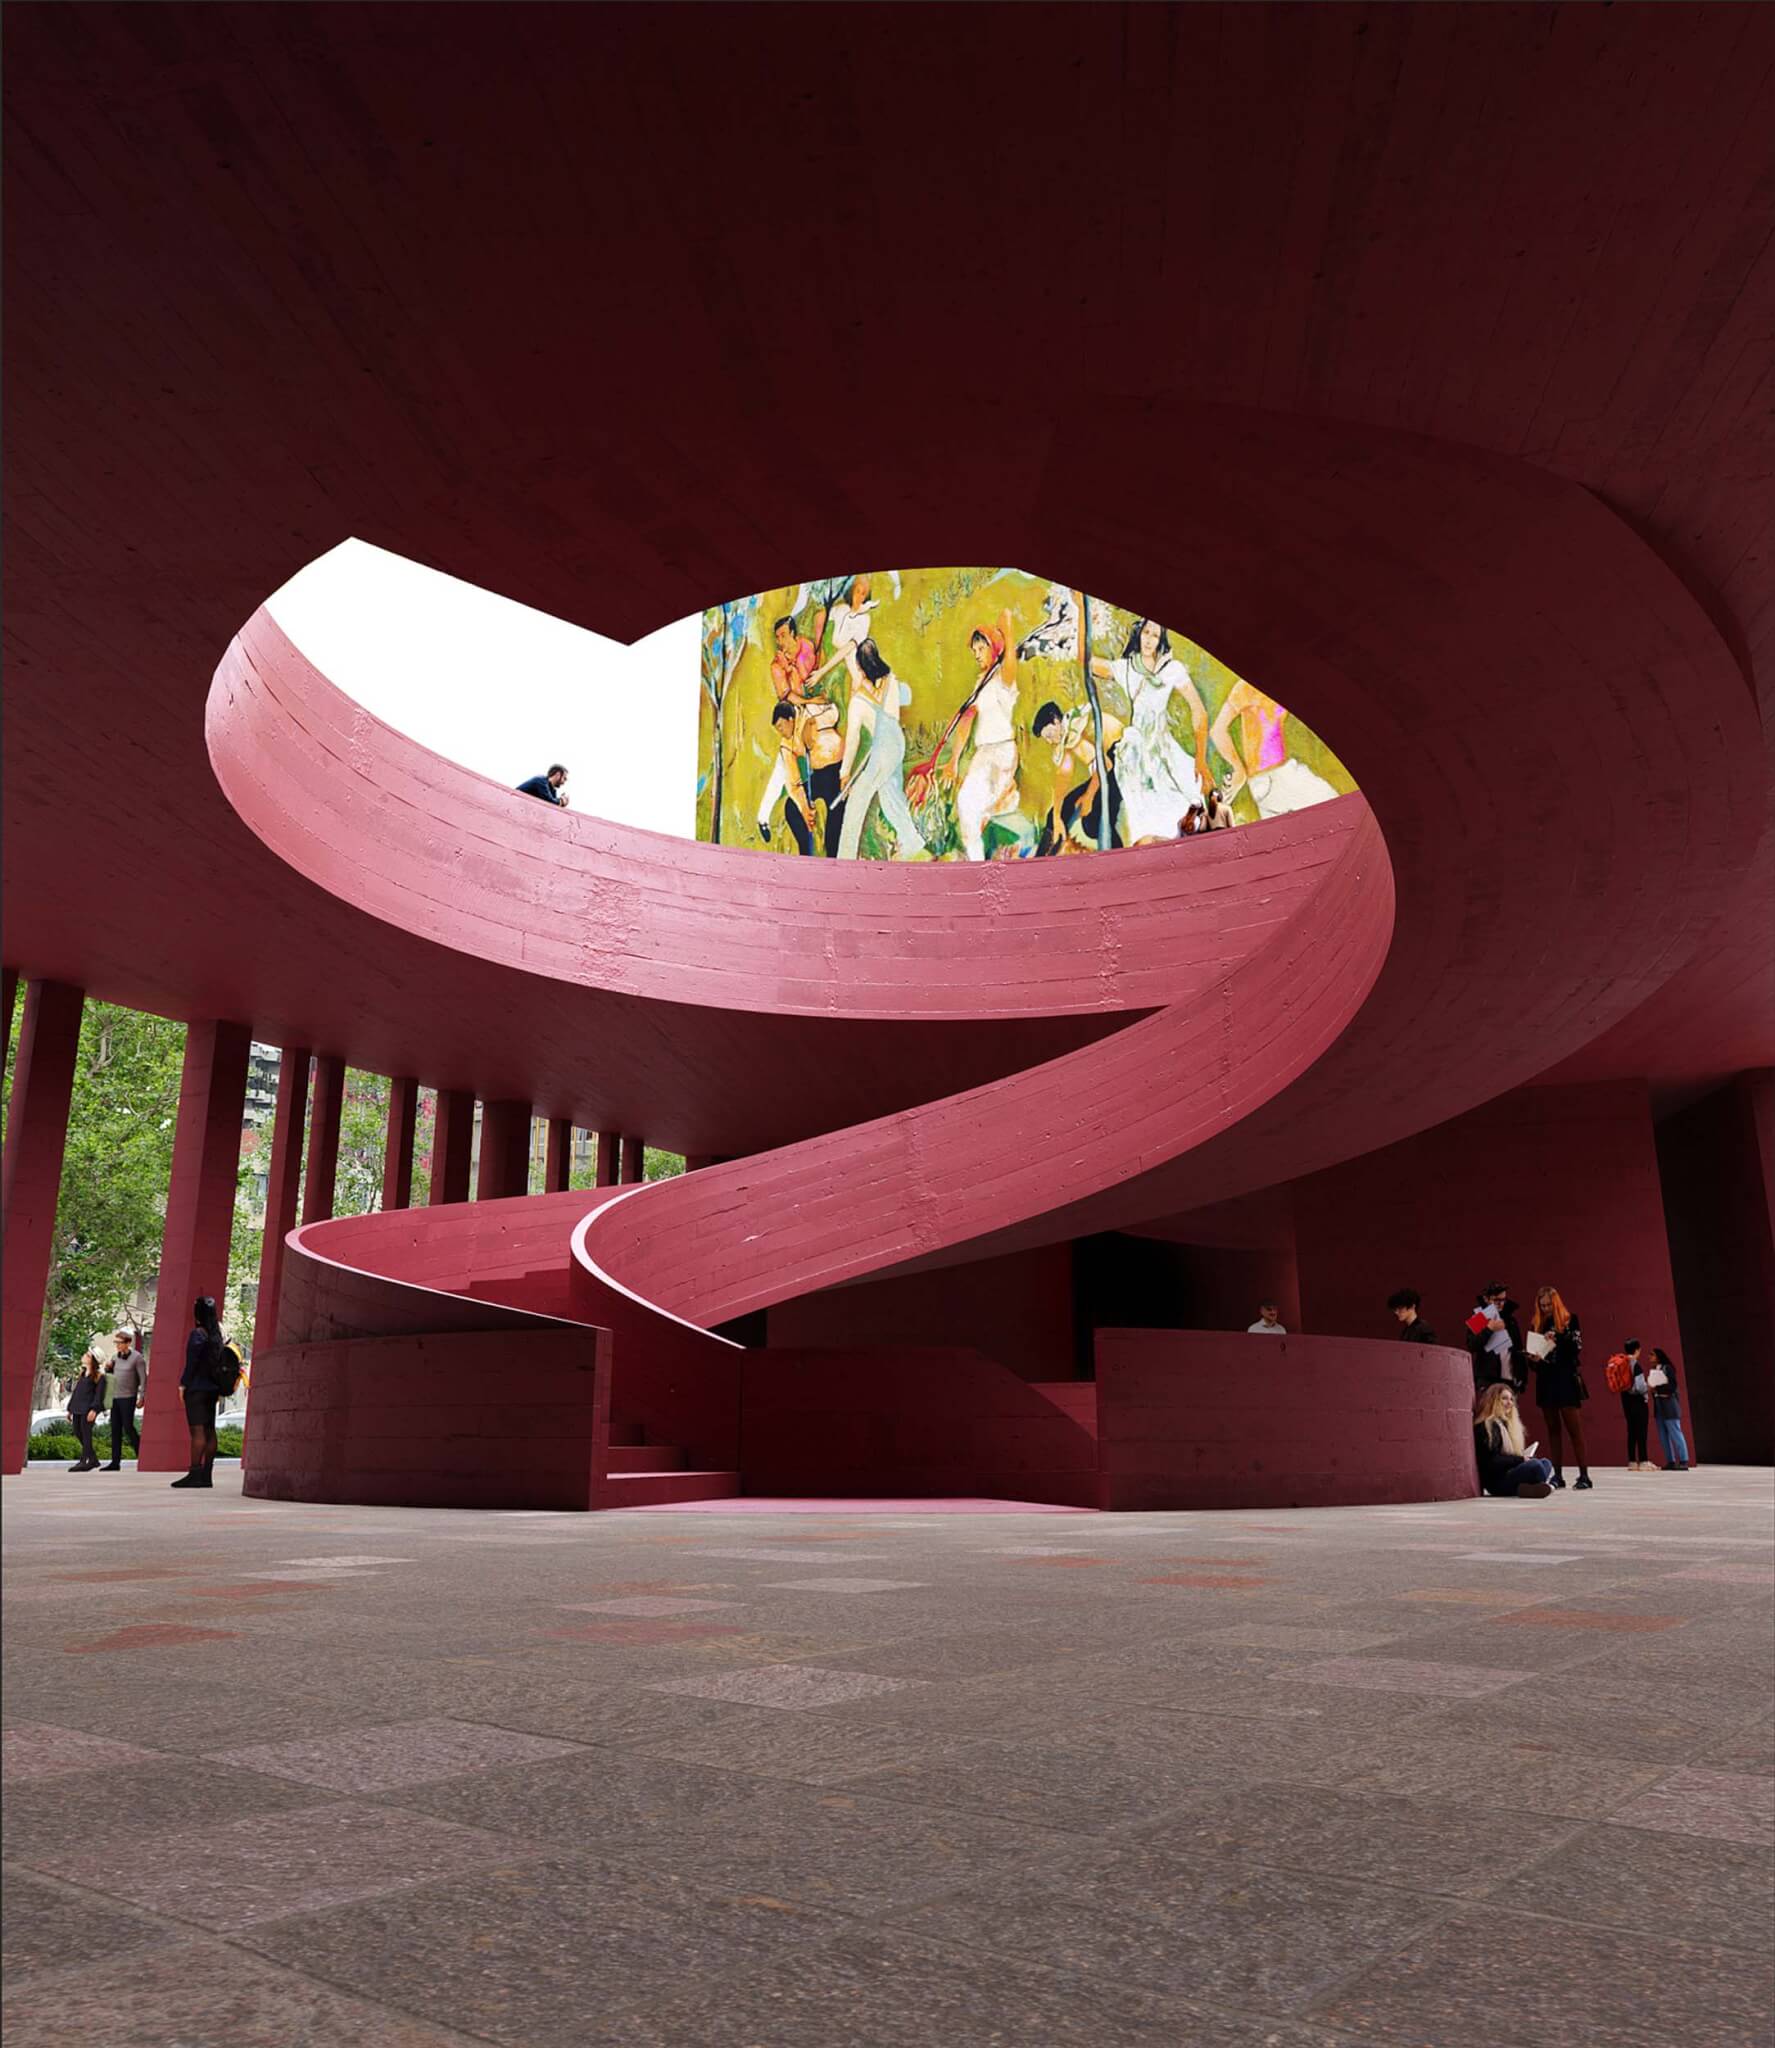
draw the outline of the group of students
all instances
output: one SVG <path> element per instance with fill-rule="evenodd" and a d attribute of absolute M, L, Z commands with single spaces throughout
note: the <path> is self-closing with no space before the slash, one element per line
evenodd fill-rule
<path fill-rule="evenodd" d="M 116 1353 L 109 1366 L 93 1352 L 86 1353 L 70 1393 L 68 1409 L 82 1453 L 70 1471 L 120 1471 L 125 1439 L 140 1453 L 140 1440 L 135 1417 L 146 1385 L 147 1363 L 131 1330 L 119 1330 L 115 1335 Z M 217 1451 L 218 1406 L 240 1386 L 243 1368 L 240 1351 L 221 1331 L 215 1298 L 202 1295 L 193 1304 L 194 1325 L 187 1338 L 185 1364 L 178 1384 L 190 1440 L 190 1465 L 185 1475 L 171 1483 L 176 1487 L 211 1488 Z M 104 1407 L 106 1374 L 112 1381 L 110 1463 L 101 1465 L 94 1448 L 94 1433 Z"/>
<path fill-rule="evenodd" d="M 1582 1368 L 1581 1322 L 1553 1286 L 1540 1287 L 1526 1336 L 1518 1319 L 1518 1306 L 1504 1285 L 1482 1287 L 1464 1326 L 1475 1375 L 1475 1448 L 1482 1488 L 1487 1494 L 1541 1497 L 1565 1488 L 1564 1445 L 1568 1438 L 1579 1467 L 1573 1490 L 1592 1489 L 1581 1409 L 1590 1396 Z M 1654 1346 L 1642 1363 L 1640 1341 L 1634 1338 L 1609 1360 L 1607 1383 L 1620 1397 L 1628 1434 L 1629 1471 L 1653 1470 L 1646 1454 L 1649 1421 L 1656 1419 L 1667 1471 L 1688 1472 L 1691 1460 L 1683 1432 L 1675 1365 L 1663 1348 Z M 1421 1295 L 1402 1288 L 1387 1301 L 1407 1342 L 1434 1343 L 1437 1338 L 1421 1314 Z M 1518 1399 L 1533 1368 L 1535 1402 L 1547 1428 L 1549 1457 L 1538 1456 L 1540 1444 L 1526 1441 Z"/>
<path fill-rule="evenodd" d="M 1564 1487 L 1563 1442 L 1568 1437 L 1579 1465 L 1576 1490 L 1591 1489 L 1581 1409 L 1590 1396 L 1582 1366 L 1582 1332 L 1579 1319 L 1553 1287 L 1540 1288 L 1526 1338 L 1505 1286 L 1483 1288 L 1465 1324 L 1476 1384 L 1475 1447 L 1482 1487 L 1486 1494 L 1543 1497 Z M 1620 1395 L 1628 1436 L 1630 1471 L 1654 1470 L 1646 1456 L 1648 1421 L 1655 1414 L 1668 1470 L 1688 1472 L 1691 1463 L 1682 1430 L 1674 1364 L 1661 1347 L 1653 1347 L 1649 1363 L 1640 1366 L 1641 1343 L 1635 1338 L 1609 1360 L 1608 1386 Z M 1535 1374 L 1535 1400 L 1548 1432 L 1549 1457 L 1538 1456 L 1539 1444 L 1526 1442 L 1518 1398 L 1530 1366 Z"/>

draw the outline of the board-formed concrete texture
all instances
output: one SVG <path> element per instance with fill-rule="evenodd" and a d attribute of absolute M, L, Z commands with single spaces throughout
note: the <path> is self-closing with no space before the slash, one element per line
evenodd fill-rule
<path fill-rule="evenodd" d="M 910 2043 L 1466 2048 L 1542 2033 L 1590 2042 L 1742 2048 L 1767 2039 L 1775 1781 L 1767 1682 L 1774 1566 L 1767 1473 L 1723 1466 L 1667 1478 L 1606 1471 L 1590 1496 L 1242 1513 L 784 1512 L 759 1502 L 584 1516 L 260 1503 L 228 1472 L 195 1501 L 142 1474 L 102 1482 L 42 1469 L 6 1481 L 4 2030 L 10 2048 L 228 2048 L 299 2041 L 376 2048 L 758 2048 Z M 99 1899 L 108 1982 L 67 1932 Z M 1622 1900 L 1656 1898 L 1656 1941 Z"/>
<path fill-rule="evenodd" d="M 1524 2033 L 1652 2048 L 1768 2039 L 1770 1459 L 1775 1459 L 1775 579 L 1768 537 L 1775 12 L 1746 8 L 1207 5 L 1155 8 L 11 7 L 4 20 L 7 359 L 3 987 L 19 1029 L 4 1143 L 8 2043 L 739 2044 L 1490 2043 Z M 735 852 L 538 805 L 372 718 L 266 608 L 293 573 L 352 536 L 624 641 L 719 601 L 863 563 L 1018 562 L 1174 625 L 1319 732 L 1361 791 L 1294 816 L 1102 859 L 899 865 Z M 151 1370 L 169 1393 L 186 1296 L 223 1291 L 246 1048 L 284 1048 L 244 1469 L 176 1494 L 178 1410 L 151 1395 L 139 1471 L 22 1471 L 83 1003 L 128 1003 L 189 1025 Z M 1592 1490 L 1526 1503 L 1476 1495 L 1462 1320 L 1493 1277 L 1525 1304 L 1552 1282 L 1584 1318 Z M 1633 1473 L 1602 1360 L 1630 1334 L 1673 1353 L 1696 1470 Z M 332 1214 L 345 1067 L 394 1079 L 380 1212 Z M 1385 1298 L 1417 1286 L 1440 1343 L 1401 1345 Z M 570 1191 L 574 1129 L 599 1134 L 595 1187 Z M 436 1108 L 423 1186 L 412 1152 L 421 1086 Z M 685 1154 L 683 1177 L 640 1184 L 647 1146 Z M 1290 1335 L 1242 1334 L 1267 1297 Z M 96 1897 L 100 1955 L 69 1955 Z"/>
<path fill-rule="evenodd" d="M 317 1055 L 310 1179 L 275 1161 L 257 1368 L 271 1393 L 286 1349 L 472 1331 L 442 1295 L 608 1331 L 609 1502 L 693 1497 L 745 1474 L 731 1337 L 855 1350 L 843 1289 L 865 1282 L 904 1336 L 911 1301 L 979 1305 L 985 1272 L 1073 1284 L 1085 1243 L 1141 1232 L 1201 1280 L 1167 1320 L 1233 1326 L 1226 1274 L 1262 1279 L 1310 1337 L 1388 1339 L 1384 1295 L 1414 1282 L 1446 1340 L 1500 1258 L 1519 1298 L 1555 1280 L 1607 1343 L 1634 1332 L 1677 1353 L 1694 1449 L 1771 1455 L 1773 1039 L 1766 519 L 1770 17 L 1762 10 L 1269 9 L 1155 9 L 844 11 L 828 25 L 898 110 L 864 156 L 817 117 L 747 122 L 737 108 L 805 72 L 824 13 L 755 11 L 686 37 L 661 10 L 430 11 L 16 8 L 9 16 L 6 955 L 30 993 L 7 1165 L 6 1462 L 20 1461 L 61 1125 L 56 1060 L 82 992 L 187 1019 L 198 1046 L 169 1210 L 167 1273 L 213 1288 L 221 1130 L 243 1032 Z M 1363 793 L 1296 817 L 1115 859 L 902 868 L 744 856 L 545 810 L 401 738 L 346 699 L 261 608 L 293 570 L 351 533 L 619 637 L 837 561 L 1018 559 L 1169 619 L 1294 708 L 1348 763 Z M 346 1265 L 326 1171 L 344 1062 L 398 1076 L 397 1145 L 416 1078 L 439 1092 L 429 1196 L 399 1243 L 359 1241 L 365 1285 L 393 1281 L 361 1331 L 279 1325 L 306 1259 Z M 785 217 L 867 252 L 868 315 L 785 319 L 760 239 Z M 1104 1303 L 1016 1336 L 928 1317 L 912 1351 L 969 1350 L 1031 1384 L 1088 1373 Z M 98 736 L 131 797 L 130 858 L 67 797 L 71 736 Z M 522 1264 L 488 1240 L 517 1192 L 530 1112 L 556 1132 Z M 999 193 L 938 79 L 987 80 L 1016 186 Z M 569 1124 L 603 1133 L 598 1206 L 559 1191 Z M 634 1187 L 643 1139 L 697 1162 L 681 1183 Z M 980 1440 L 944 1491 L 983 1492 L 1006 1446 Z M 1626 1455 L 1612 1402 L 1587 1417 L 1600 1462 Z M 1067 289 L 1048 288 L 1056 248 L 1092 252 Z M 178 1461 L 177 1432 L 151 1422 L 150 1464 Z M 862 406 L 859 437 L 807 432 Z M 644 146 L 667 93 L 673 149 Z"/>

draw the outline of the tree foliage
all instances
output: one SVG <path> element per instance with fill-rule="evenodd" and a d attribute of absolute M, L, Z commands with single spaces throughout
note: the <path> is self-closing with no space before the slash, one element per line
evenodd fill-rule
<path fill-rule="evenodd" d="M 685 1171 L 685 1156 L 652 1147 L 644 1147 L 644 1180 L 649 1182 L 677 1176 Z M 576 1164 L 570 1173 L 569 1186 L 572 1190 L 594 1189 L 596 1185 L 595 1145 L 590 1150 L 591 1154 L 583 1164 Z"/>
<path fill-rule="evenodd" d="M 40 1366 L 66 1376 L 94 1336 L 116 1328 L 136 1291 L 157 1273 L 163 1236 L 186 1033 L 183 1024 L 114 1005 L 88 1001 L 83 1010 L 50 1269 Z M 14 1050 L 23 1008 L 21 999 L 8 1052 L 6 1098 L 9 1109 Z"/>
<path fill-rule="evenodd" d="M 727 757 L 722 715 L 728 690 L 753 631 L 753 621 L 761 603 L 761 595 L 755 594 L 705 609 L 702 620 L 700 673 L 703 691 L 710 708 L 712 739 L 712 839 L 720 840 L 723 789 Z"/>

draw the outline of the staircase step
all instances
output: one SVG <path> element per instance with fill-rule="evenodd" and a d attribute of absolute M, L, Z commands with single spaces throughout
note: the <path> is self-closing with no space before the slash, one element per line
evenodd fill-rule
<path fill-rule="evenodd" d="M 612 1472 L 604 1483 L 602 1505 L 607 1508 L 646 1506 L 737 1496 L 741 1491 L 738 1471 L 674 1471 Z"/>
<path fill-rule="evenodd" d="M 1070 1419 L 1095 1436 L 1098 1410 L 1097 1387 L 1095 1381 L 1067 1381 L 1063 1382 L 1031 1382 L 1031 1389 L 1043 1396 Z"/>
<path fill-rule="evenodd" d="M 653 1444 L 613 1445 L 609 1446 L 607 1471 L 612 1474 L 654 1474 L 682 1470 L 684 1463 L 683 1451 L 675 1446 Z"/>

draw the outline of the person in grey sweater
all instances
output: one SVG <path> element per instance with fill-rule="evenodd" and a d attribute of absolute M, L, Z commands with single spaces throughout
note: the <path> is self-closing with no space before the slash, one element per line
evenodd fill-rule
<path fill-rule="evenodd" d="M 135 1421 L 136 1412 L 145 1394 L 146 1363 L 142 1353 L 136 1348 L 134 1332 L 121 1328 L 114 1335 L 116 1349 L 112 1367 L 110 1426 L 110 1462 L 99 1469 L 109 1472 L 121 1471 L 125 1434 L 139 1454 L 140 1440 Z"/>

